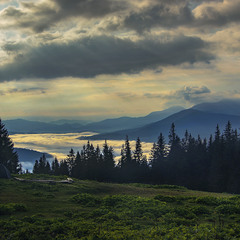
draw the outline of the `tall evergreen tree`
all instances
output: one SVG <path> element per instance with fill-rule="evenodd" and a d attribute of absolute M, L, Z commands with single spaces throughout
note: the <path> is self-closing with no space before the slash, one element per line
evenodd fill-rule
<path fill-rule="evenodd" d="M 101 175 L 102 180 L 107 181 L 111 181 L 113 179 L 114 175 L 114 169 L 115 165 L 113 149 L 110 145 L 109 147 L 106 140 L 103 146 L 102 162 L 100 163 Z"/>
<path fill-rule="evenodd" d="M 16 151 L 14 151 L 14 145 L 8 134 L 8 132 L 6 129 L 0 118 L 0 163 L 1 163 L 12 173 L 18 173 L 22 170 L 21 169 Z"/>
<path fill-rule="evenodd" d="M 141 141 L 139 137 L 138 137 L 136 141 L 135 151 L 134 152 L 133 157 L 134 161 L 138 167 L 139 165 L 140 167 L 143 158 L 143 154 Z"/>
<path fill-rule="evenodd" d="M 84 167 L 82 159 L 80 154 L 78 150 L 76 155 L 75 162 L 75 163 L 72 169 L 72 176 L 76 178 L 82 179 L 83 177 L 83 171 Z"/>
<path fill-rule="evenodd" d="M 59 163 L 57 158 L 55 158 L 52 162 L 52 167 L 51 168 L 52 174 L 57 175 L 59 175 L 59 167 L 60 169 Z"/>
<path fill-rule="evenodd" d="M 128 181 L 132 182 L 135 178 L 134 174 L 135 166 L 135 162 L 132 158 L 132 154 L 130 144 L 128 137 L 127 135 L 126 137 L 125 143 L 122 147 L 121 152 L 121 157 L 118 166 L 120 167 L 121 173 L 120 175 L 122 180 L 124 181 Z"/>
<path fill-rule="evenodd" d="M 33 172 L 34 174 L 38 174 L 39 172 L 39 164 L 38 160 L 36 160 L 33 168 Z"/>
<path fill-rule="evenodd" d="M 157 183 L 164 183 L 164 179 L 166 178 L 166 162 L 165 162 L 167 154 L 166 153 L 166 147 L 164 137 L 162 133 L 161 132 L 158 138 L 157 144 L 154 143 L 153 146 L 151 153 L 151 168 L 152 180 Z"/>
<path fill-rule="evenodd" d="M 73 149 L 71 147 L 71 150 L 70 150 L 68 155 L 67 156 L 66 160 L 68 167 L 70 176 L 71 174 L 72 176 L 72 169 L 74 168 L 75 160 L 76 156 L 75 158 L 75 153 Z"/>
<path fill-rule="evenodd" d="M 68 162 L 67 164 L 66 160 L 62 160 L 60 163 L 59 169 L 59 173 L 60 175 L 64 175 L 69 176 Z"/>

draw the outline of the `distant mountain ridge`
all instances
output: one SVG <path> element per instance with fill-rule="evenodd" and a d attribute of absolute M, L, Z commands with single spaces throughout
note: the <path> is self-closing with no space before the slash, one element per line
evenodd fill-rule
<path fill-rule="evenodd" d="M 167 137 L 169 129 L 172 123 L 175 123 L 178 134 L 183 135 L 183 134 L 187 128 L 195 137 L 198 133 L 203 137 L 207 137 L 212 133 L 214 133 L 216 125 L 219 124 L 222 129 L 229 119 L 235 129 L 240 127 L 240 99 L 226 99 L 218 102 L 208 103 L 203 103 L 193 106 L 192 108 L 183 110 L 185 108 L 179 106 L 170 108 L 162 111 L 153 112 L 143 117 L 123 117 L 95 122 L 85 125 L 73 122 L 69 119 L 67 123 L 62 124 L 65 120 L 56 121 L 55 123 L 48 123 L 24 120 L 22 119 L 3 121 L 10 134 L 17 133 L 59 133 L 82 132 L 87 131 L 101 133 L 90 137 L 84 137 L 84 139 L 90 139 L 94 140 L 103 139 L 124 139 L 127 134 L 131 139 L 135 139 L 138 137 L 145 141 L 156 141 L 158 135 L 161 132 Z"/>
<path fill-rule="evenodd" d="M 226 99 L 216 102 L 209 102 L 198 104 L 192 107 L 192 109 L 208 112 L 217 113 L 227 114 L 232 115 L 236 115 L 240 116 L 240 99 Z"/>
<path fill-rule="evenodd" d="M 86 132 L 87 131 L 91 131 L 103 133 L 104 132 L 108 132 L 133 128 L 144 126 L 144 125 L 158 121 L 167 117 L 175 113 L 183 110 L 184 108 L 180 106 L 175 106 L 162 111 L 156 111 L 142 117 L 123 117 L 112 119 L 107 119 L 102 121 L 89 124 L 84 127 Z"/>
<path fill-rule="evenodd" d="M 174 114 L 162 120 L 146 125 L 143 127 L 108 133 L 96 135 L 89 137 L 83 137 L 80 139 L 97 140 L 102 140 L 106 139 L 113 140 L 122 140 L 126 138 L 127 134 L 130 140 L 136 140 L 138 136 L 143 141 L 147 141 L 153 142 L 157 141 L 157 139 L 160 133 L 164 133 L 163 134 L 167 140 L 168 138 L 169 130 L 173 122 L 176 127 L 176 131 L 179 136 L 182 137 L 187 129 L 195 138 L 199 133 L 203 137 L 208 137 L 215 132 L 216 127 L 217 123 L 222 130 L 229 120 L 234 128 L 240 128 L 240 116 L 214 113 L 205 112 L 193 109 L 188 109 Z"/>
<path fill-rule="evenodd" d="M 61 125 L 57 124 L 41 122 L 36 121 L 32 121 L 21 119 L 14 119 L 12 120 L 7 120 L 3 121 L 10 134 L 19 133 L 62 133 L 75 132 L 82 128 L 83 125 L 76 123 L 72 124 L 68 124 L 66 123 Z"/>
<path fill-rule="evenodd" d="M 86 125 L 81 124 L 72 120 L 60 120 L 48 123 L 44 122 L 24 120 L 25 119 L 19 119 L 7 120 L 3 121 L 10 134 L 23 133 L 29 133 L 27 134 L 36 133 L 60 133 L 81 132 L 88 131 L 101 133 L 127 129 L 135 127 L 140 127 L 153 122 L 157 121 L 166 117 L 172 114 L 180 111 L 184 109 L 183 107 L 178 106 L 172 107 L 162 111 L 153 112 L 143 117 L 123 117 L 111 119 L 107 119 L 99 122 L 90 123 Z"/>

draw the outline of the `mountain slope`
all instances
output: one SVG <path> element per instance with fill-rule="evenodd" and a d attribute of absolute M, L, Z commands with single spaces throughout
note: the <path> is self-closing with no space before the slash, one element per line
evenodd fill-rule
<path fill-rule="evenodd" d="M 240 116 L 240 100 L 238 99 L 225 99 L 218 102 L 216 102 L 210 103 L 212 102 L 203 103 L 196 105 L 193 107 L 192 107 L 193 109 L 207 112 L 218 113 L 233 115 L 237 115 Z"/>
<path fill-rule="evenodd" d="M 123 117 L 112 119 L 107 119 L 102 121 L 89 124 L 84 127 L 84 131 L 90 131 L 103 133 L 121 130 L 139 127 L 141 127 L 147 124 L 155 122 L 163 119 L 175 113 L 183 110 L 184 108 L 179 106 L 175 106 L 162 111 L 159 111 L 153 112 L 143 117 Z"/>
<path fill-rule="evenodd" d="M 195 138 L 199 133 L 203 137 L 209 137 L 210 134 L 214 134 L 217 124 L 219 124 L 220 128 L 223 129 L 228 121 L 231 121 L 233 128 L 240 128 L 240 116 L 229 115 L 225 114 L 212 113 L 204 112 L 192 109 L 187 109 L 172 115 L 160 121 L 150 124 L 144 126 L 139 128 L 125 130 L 91 136 L 83 139 L 97 140 L 104 139 L 120 140 L 125 139 L 126 135 L 131 139 L 135 140 L 138 137 L 140 137 L 142 141 L 156 141 L 161 131 L 166 139 L 167 137 L 172 123 L 174 122 L 176 127 L 176 131 L 181 137 L 184 135 L 186 128 Z"/>
<path fill-rule="evenodd" d="M 43 153 L 38 151 L 30 150 L 32 149 L 19 148 L 15 148 L 16 152 L 17 152 L 18 156 L 20 162 L 28 162 L 33 163 L 36 161 L 34 160 L 39 160 L 40 158 L 41 156 L 42 158 Z M 51 154 L 45 153 L 44 153 L 47 159 L 53 159 L 53 156 Z"/>

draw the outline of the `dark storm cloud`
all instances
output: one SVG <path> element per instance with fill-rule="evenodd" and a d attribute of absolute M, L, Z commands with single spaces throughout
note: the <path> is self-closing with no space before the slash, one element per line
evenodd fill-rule
<path fill-rule="evenodd" d="M 191 28 L 212 27 L 217 27 L 226 25 L 230 23 L 238 23 L 240 20 L 240 0 L 224 0 L 226 1 L 218 0 L 198 0 L 200 1 L 194 0 L 167 1 L 163 1 L 157 1 L 146 7 L 139 9 L 133 10 L 126 15 L 123 19 L 121 18 L 117 24 L 109 23 L 106 28 L 108 30 L 117 30 L 122 28 L 134 30 L 140 34 L 146 31 L 150 31 L 152 28 L 159 27 L 165 28 L 167 29 L 172 28 L 176 28 L 180 26 Z"/>
<path fill-rule="evenodd" d="M 47 1 L 38 3 L 28 2 L 21 2 L 21 8 L 18 8 L 11 6 L 5 9 L 4 10 L 1 15 L 6 18 L 6 17 L 15 22 L 14 23 L 6 24 L 6 27 L 13 26 L 11 27 L 26 28 L 32 29 L 35 32 L 41 32 L 55 24 L 63 20 L 74 17 L 80 17 L 88 19 L 95 18 L 100 18 L 105 16 L 111 13 L 114 13 L 123 9 L 127 8 L 127 2 L 115 0 L 116 1 L 108 0 L 48 0 Z"/>
<path fill-rule="evenodd" d="M 14 62 L 1 67 L 0 70 L 0 81 L 25 78 L 52 78 L 68 76 L 77 77 L 93 77 L 102 74 L 136 73 L 146 69 L 155 69 L 160 66 L 173 65 L 181 64 L 187 62 L 192 63 L 200 61 L 208 62 L 215 57 L 206 51 L 208 44 L 199 38 L 180 36 L 168 42 L 163 43 L 155 39 L 149 39 L 135 42 L 128 39 L 123 39 L 106 36 L 98 36 L 90 38 L 90 37 L 67 43 L 42 45 L 36 48 L 31 48 L 25 53 L 16 56 Z"/>
<path fill-rule="evenodd" d="M 10 20 L 1 28 L 19 28 L 30 29 L 35 32 L 42 32 L 60 22 L 66 21 L 70 18 L 101 19 L 105 24 L 105 30 L 110 31 L 121 29 L 127 29 L 134 30 L 141 34 L 142 33 L 150 30 L 155 27 L 172 28 L 176 28 L 180 26 L 195 28 L 207 27 L 209 26 L 214 27 L 222 26 L 233 22 L 238 23 L 240 20 L 240 0 L 234 0 L 164 0 L 158 1 L 152 0 L 142 7 L 133 1 L 119 0 L 47 0 L 36 2 L 21 2 L 21 7 L 10 6 L 4 9 L 1 13 L 1 18 Z M 114 16 L 119 19 L 116 23 L 104 18 L 110 15 Z"/>
<path fill-rule="evenodd" d="M 154 27 L 160 26 L 168 28 L 176 27 L 182 25 L 186 25 L 190 24 L 193 20 L 193 16 L 191 11 L 186 1 L 182 1 L 178 4 L 174 1 L 161 1 L 157 5 L 151 6 L 138 12 L 131 12 L 125 19 L 123 23 L 124 27 L 136 30 L 137 32 L 141 33 L 146 30 L 150 30 L 153 26 Z"/>
<path fill-rule="evenodd" d="M 239 23 L 240 21 L 240 16 L 239 11 L 240 13 L 240 1 L 238 0 L 226 0 L 222 3 L 219 3 L 215 5 L 211 4 L 210 5 L 206 4 L 200 5 L 196 10 L 196 14 L 197 16 L 194 24 L 197 26 L 205 26 L 210 27 L 217 26 L 215 27 L 223 26 L 230 23 Z"/>

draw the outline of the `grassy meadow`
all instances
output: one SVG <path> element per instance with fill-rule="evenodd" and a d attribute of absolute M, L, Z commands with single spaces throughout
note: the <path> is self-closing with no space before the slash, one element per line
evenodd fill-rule
<path fill-rule="evenodd" d="M 0 240 L 10 239 L 31 240 L 65 239 L 69 240 L 78 239 L 86 240 L 107 239 L 137 240 L 148 239 L 197 239 L 201 240 L 208 239 L 240 239 L 240 196 L 236 195 L 212 193 L 189 190 L 181 186 L 163 185 L 123 184 L 102 183 L 91 181 L 74 180 L 74 184 L 29 182 L 22 182 L 11 179 L 0 179 Z M 37 175 L 27 174 L 20 176 L 26 179 L 50 179 L 61 180 L 67 178 L 44 175 Z"/>

